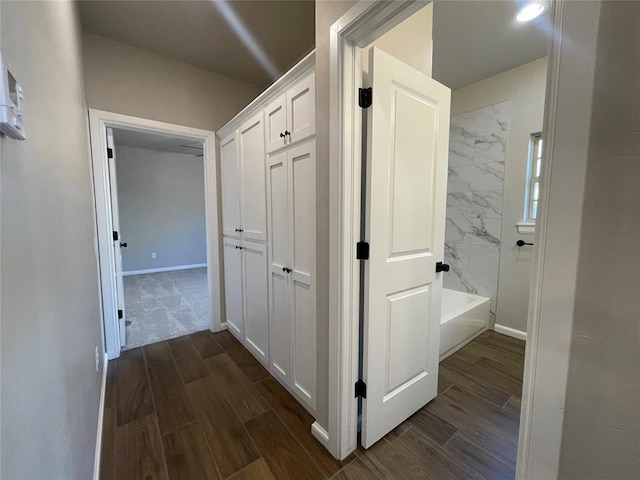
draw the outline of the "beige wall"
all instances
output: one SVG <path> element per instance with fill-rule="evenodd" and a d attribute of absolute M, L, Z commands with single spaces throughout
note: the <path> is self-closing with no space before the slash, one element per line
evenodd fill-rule
<path fill-rule="evenodd" d="M 357 1 L 345 1 L 317 0 L 316 5 L 316 144 L 317 165 L 316 169 L 317 209 L 316 253 L 317 297 L 317 373 L 318 381 L 317 386 L 318 398 L 316 419 L 323 428 L 328 428 L 328 388 L 329 348 L 329 175 L 330 171 L 329 160 L 329 35 L 331 25 L 352 7 Z"/>
<path fill-rule="evenodd" d="M 637 478 L 640 473 L 640 305 L 638 295 L 640 288 L 640 150 L 640 2 L 602 2 L 596 53 L 596 64 L 580 244 L 572 247 L 579 249 L 579 261 L 559 473 L 559 478 L 568 479 Z"/>
<path fill-rule="evenodd" d="M 1 33 L 2 55 L 11 65 L 25 92 L 24 115 L 27 141 L 2 139 L 1 182 L 1 331 L 1 477 L 8 479 L 92 479 L 102 371 L 95 370 L 94 349 L 102 343 L 97 277 L 97 267 L 93 240 L 95 233 L 89 157 L 87 118 L 83 82 L 79 27 L 73 2 L 2 2 Z"/>
<path fill-rule="evenodd" d="M 93 34 L 83 33 L 83 48 L 87 103 L 92 108 L 181 125 L 216 131 L 263 91 L 262 87 L 235 80 L 136 48 L 132 47 Z"/>
<path fill-rule="evenodd" d="M 432 72 L 433 41 L 432 36 L 433 12 L 433 3 L 430 3 L 403 21 L 366 47 L 362 49 L 362 57 L 363 71 L 368 72 L 369 50 L 375 46 L 392 55 L 403 62 L 430 76 Z"/>
<path fill-rule="evenodd" d="M 516 241 L 520 238 L 533 243 L 533 235 L 518 234 L 516 224 L 523 221 L 524 203 L 524 195 L 526 184 L 529 139 L 531 134 L 542 130 L 546 82 L 547 59 L 543 58 L 518 67 L 452 92 L 451 116 L 453 116 L 505 101 L 509 102 L 509 117 L 505 169 L 500 259 L 496 319 L 496 324 L 526 332 L 533 249 L 516 247 Z"/>

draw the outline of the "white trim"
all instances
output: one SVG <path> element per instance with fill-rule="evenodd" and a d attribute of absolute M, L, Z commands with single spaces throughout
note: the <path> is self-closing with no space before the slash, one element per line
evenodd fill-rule
<path fill-rule="evenodd" d="M 516 479 L 558 478 L 573 322 L 581 225 L 589 136 L 600 2 L 575 2 L 556 0 L 554 7 L 553 34 L 549 58 L 545 106 L 543 158 L 544 165 L 534 247 L 534 270 L 530 296 L 525 357 L 522 403 L 516 472 Z M 581 45 L 577 55 L 575 45 Z M 569 41 L 563 43 L 565 35 Z"/>
<path fill-rule="evenodd" d="M 329 449 L 329 436 L 328 432 L 315 421 L 311 426 L 311 430 L 312 436 L 322 444 L 325 448 Z"/>
<path fill-rule="evenodd" d="M 191 269 L 207 267 L 207 263 L 202 263 L 203 264 L 182 265 L 167 267 L 163 267 L 151 269 L 139 270 L 129 271 L 123 272 L 123 276 L 128 276 L 144 274 L 165 272 L 170 271 L 175 271 Z"/>
<path fill-rule="evenodd" d="M 359 47 L 366 46 L 411 15 L 428 4 L 430 0 L 398 0 L 393 2 L 364 0 L 357 3 L 331 27 L 330 34 L 330 270 L 329 284 L 330 290 L 329 341 L 329 400 L 328 449 L 337 458 L 342 459 L 357 448 L 357 401 L 354 397 L 353 386 L 357 379 L 358 337 L 358 270 L 354 252 L 355 239 L 359 231 L 358 221 L 360 206 L 360 163 L 359 158 L 360 122 L 355 91 L 362 81 L 362 72 Z"/>
<path fill-rule="evenodd" d="M 111 201 L 109 191 L 108 161 L 106 157 L 106 127 L 112 127 L 136 131 L 145 131 L 189 137 L 203 142 L 205 174 L 205 199 L 208 277 L 210 302 L 211 331 L 220 331 L 222 317 L 220 287 L 221 280 L 220 257 L 220 248 L 218 230 L 218 202 L 216 156 L 216 138 L 214 132 L 93 109 L 89 109 L 92 167 L 99 253 L 98 257 L 106 351 L 110 359 L 117 358 L 120 354 L 121 347 L 118 329 L 115 280 L 110 273 L 115 267 L 115 262 L 112 245 Z"/>
<path fill-rule="evenodd" d="M 103 366 L 101 386 L 101 392 L 99 404 L 98 420 L 96 438 L 96 443 L 94 457 L 94 469 L 93 480 L 100 480 L 101 457 L 104 415 L 106 396 L 106 384 L 108 364 L 108 357 L 106 353 L 103 356 Z"/>
<path fill-rule="evenodd" d="M 527 223 L 523 222 L 521 223 L 516 223 L 517 231 L 520 234 L 535 234 L 535 223 L 525 222 Z"/>
<path fill-rule="evenodd" d="M 315 49 L 314 49 L 276 81 L 234 117 L 220 129 L 217 133 L 219 139 L 224 139 L 236 129 L 246 119 L 263 110 L 267 104 L 309 72 L 315 68 Z"/>
<path fill-rule="evenodd" d="M 527 334 L 526 332 L 502 325 L 498 324 L 494 324 L 494 331 L 498 333 L 502 334 L 518 339 L 526 341 L 527 339 Z"/>

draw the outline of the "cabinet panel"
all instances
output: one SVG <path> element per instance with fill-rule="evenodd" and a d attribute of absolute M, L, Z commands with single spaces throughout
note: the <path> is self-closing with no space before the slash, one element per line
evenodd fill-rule
<path fill-rule="evenodd" d="M 314 134 L 315 130 L 315 74 L 312 74 L 302 79 L 287 91 L 287 102 L 288 130 L 290 133 L 289 143 L 294 143 L 302 140 Z"/>
<path fill-rule="evenodd" d="M 267 241 L 266 224 L 266 158 L 264 138 L 263 114 L 259 113 L 241 126 L 238 133 L 239 150 L 241 170 L 241 207 L 243 239 L 263 241 Z"/>
<path fill-rule="evenodd" d="M 302 145 L 292 148 L 289 153 L 290 182 L 289 183 L 291 202 L 290 212 L 292 256 L 292 268 L 294 272 L 313 276 L 313 268 L 315 264 L 316 198 L 315 141 L 311 141 Z"/>
<path fill-rule="evenodd" d="M 270 304 L 271 312 L 271 326 L 272 332 L 271 351 L 272 373 L 286 384 L 289 383 L 291 342 L 292 335 L 290 309 L 289 280 L 289 275 L 279 268 L 271 266 L 270 278 L 271 282 L 270 287 L 271 300 Z"/>
<path fill-rule="evenodd" d="M 268 164 L 268 201 L 269 234 L 271 251 L 270 252 L 272 265 L 282 267 L 287 266 L 290 262 L 288 197 L 289 191 L 288 182 L 287 159 L 286 153 L 282 153 L 270 158 Z"/>
<path fill-rule="evenodd" d="M 294 321 L 293 326 L 294 335 L 293 342 L 293 381 L 291 386 L 299 396 L 314 411 L 316 407 L 316 318 L 314 294 L 312 287 L 308 282 L 308 278 L 300 278 L 293 273 L 292 304 Z"/>
<path fill-rule="evenodd" d="M 286 94 L 282 94 L 267 106 L 265 110 L 266 142 L 266 149 L 268 153 L 286 145 L 289 139 L 281 136 L 287 129 Z"/>
<path fill-rule="evenodd" d="M 244 269 L 244 307 L 245 329 L 245 344 L 264 365 L 269 366 L 269 316 L 268 291 L 268 268 L 267 249 L 266 245 L 243 241 L 242 246 Z"/>
<path fill-rule="evenodd" d="M 235 133 L 220 141 L 221 171 L 222 209 L 222 215 L 223 235 L 240 236 L 237 231 L 240 227 L 241 222 L 240 217 L 240 186 L 236 137 Z"/>
<path fill-rule="evenodd" d="M 242 257 L 239 240 L 223 237 L 224 255 L 224 269 L 225 291 L 226 319 L 228 330 L 242 342 L 243 336 L 243 322 L 242 261 Z"/>

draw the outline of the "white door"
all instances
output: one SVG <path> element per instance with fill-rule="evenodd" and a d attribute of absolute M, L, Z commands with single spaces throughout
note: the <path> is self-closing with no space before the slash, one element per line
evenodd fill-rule
<path fill-rule="evenodd" d="M 315 74 L 313 73 L 298 82 L 287 91 L 287 110 L 289 139 L 289 143 L 299 142 L 315 133 Z"/>
<path fill-rule="evenodd" d="M 315 142 L 313 140 L 291 148 L 288 152 L 289 222 L 290 228 L 291 262 L 288 266 L 291 286 L 290 303 L 292 321 L 292 365 L 293 377 L 291 386 L 298 395 L 313 411 L 316 407 L 316 304 L 315 300 L 316 226 L 316 157 Z"/>
<path fill-rule="evenodd" d="M 224 237 L 223 239 L 225 294 L 226 318 L 227 328 L 239 341 L 243 341 L 244 324 L 243 311 L 242 258 L 240 241 L 232 238 Z"/>
<path fill-rule="evenodd" d="M 269 257 L 270 317 L 272 326 L 271 335 L 271 359 L 272 373 L 285 383 L 289 384 L 291 341 L 291 323 L 289 300 L 289 276 L 287 270 L 291 262 L 291 253 L 289 244 L 288 191 L 288 169 L 287 154 L 283 152 L 268 158 L 267 190 L 268 226 L 270 244 Z"/>
<path fill-rule="evenodd" d="M 268 270 L 267 245 L 243 241 L 242 246 L 244 272 L 243 279 L 245 331 L 245 345 L 265 366 L 269 366 L 269 320 L 268 297 Z"/>
<path fill-rule="evenodd" d="M 266 151 L 271 152 L 283 147 L 288 144 L 287 127 L 286 94 L 282 94 L 268 105 L 265 109 Z"/>
<path fill-rule="evenodd" d="M 369 172 L 367 199 L 367 216 L 370 257 L 366 279 L 363 376 L 367 389 L 362 412 L 362 444 L 366 449 L 437 395 L 442 276 L 436 273 L 436 261 L 443 261 L 447 178 L 450 89 L 374 47 L 370 53 L 370 75 L 374 101 L 367 111 L 368 134 L 367 157 Z"/>
<path fill-rule="evenodd" d="M 241 226 L 243 239 L 266 242 L 267 238 L 266 226 L 266 161 L 263 113 L 261 112 L 245 122 L 239 129 L 238 136 L 240 161 L 241 179 L 240 195 L 241 201 Z"/>
<path fill-rule="evenodd" d="M 239 237 L 241 225 L 240 212 L 240 188 L 238 158 L 236 135 L 235 132 L 220 142 L 221 166 L 222 211 L 222 215 L 223 235 L 234 236 Z"/>
<path fill-rule="evenodd" d="M 114 272 L 117 298 L 117 310 L 120 341 L 121 346 L 126 345 L 126 328 L 124 286 L 122 270 L 122 254 L 121 249 L 126 244 L 122 241 L 119 222 L 119 217 L 117 189 L 116 160 L 115 146 L 113 136 L 113 130 L 107 127 L 107 140 L 109 171 L 110 185 L 112 222 L 113 236 L 113 245 L 115 264 Z"/>

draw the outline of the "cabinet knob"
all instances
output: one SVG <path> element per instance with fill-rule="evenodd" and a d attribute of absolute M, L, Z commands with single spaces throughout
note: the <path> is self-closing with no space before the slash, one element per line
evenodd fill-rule
<path fill-rule="evenodd" d="M 281 137 L 279 138 L 285 138 L 287 133 L 287 132 L 282 133 L 282 131 L 279 136 Z"/>
<path fill-rule="evenodd" d="M 288 134 L 289 138 L 291 136 L 291 132 L 285 130 L 284 135 L 287 136 Z"/>

